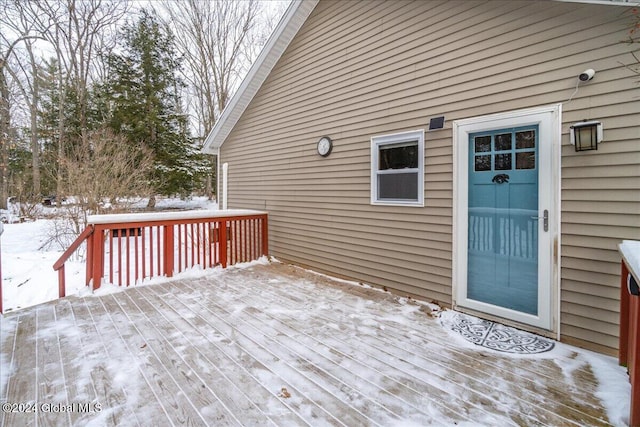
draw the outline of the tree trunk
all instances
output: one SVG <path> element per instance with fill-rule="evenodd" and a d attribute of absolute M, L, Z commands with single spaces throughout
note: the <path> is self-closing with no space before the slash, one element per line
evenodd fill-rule
<path fill-rule="evenodd" d="M 208 173 L 206 179 L 206 188 L 205 190 L 208 200 L 212 200 L 213 194 L 212 177 L 211 173 Z"/>
<path fill-rule="evenodd" d="M 38 87 L 37 78 L 34 78 L 33 89 L 33 98 L 30 106 L 31 124 L 30 122 L 31 130 L 31 140 L 32 162 L 32 180 L 33 184 L 32 189 L 32 196 L 37 199 L 41 194 L 40 162 L 40 158 L 39 156 L 40 150 L 38 138 L 37 107 L 39 94 L 38 91 Z"/>
<path fill-rule="evenodd" d="M 2 181 L 0 185 L 0 209 L 7 209 L 8 187 L 8 162 L 10 117 L 9 102 L 9 96 L 7 83 L 4 71 L 4 61 L 0 68 L 0 170 Z"/>
<path fill-rule="evenodd" d="M 64 83 L 61 66 L 58 69 L 58 82 L 60 90 L 58 114 L 58 153 L 56 177 L 56 205 L 59 209 L 61 206 L 61 201 L 63 197 L 63 170 L 61 163 L 65 157 L 64 142 L 65 125 L 64 114 L 64 104 L 66 97 L 66 88 Z M 60 58 L 60 54 L 58 52 L 58 58 Z M 60 59 L 57 63 L 61 63 Z"/>
<path fill-rule="evenodd" d="M 41 194 L 40 161 L 40 151 L 38 133 L 38 119 L 39 88 L 38 69 L 35 56 L 34 55 L 31 41 L 26 41 L 26 45 L 31 66 L 32 82 L 31 93 L 31 100 L 27 102 L 29 106 L 30 114 L 30 133 L 31 131 L 30 141 L 32 156 L 32 196 L 36 201 Z M 26 99 L 27 93 L 24 90 Z"/>

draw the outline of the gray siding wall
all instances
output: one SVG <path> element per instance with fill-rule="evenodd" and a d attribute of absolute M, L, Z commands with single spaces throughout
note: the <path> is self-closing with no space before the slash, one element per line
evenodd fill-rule
<path fill-rule="evenodd" d="M 568 101 L 574 90 L 578 74 L 588 67 L 598 70 L 594 80 L 582 85 L 572 101 L 563 105 L 561 326 L 562 338 L 608 352 L 617 347 L 619 283 L 619 258 L 615 246 L 621 239 L 640 239 L 640 93 L 633 74 L 620 63 L 631 64 L 630 46 L 619 42 L 625 37 L 624 8 L 545 1 L 392 1 L 321 1 L 284 54 L 221 148 L 221 161 L 229 163 L 229 207 L 264 209 L 270 212 L 270 251 L 277 258 L 447 304 L 451 303 L 453 172 L 451 120 Z M 425 134 L 425 207 L 370 206 L 370 136 L 427 128 L 430 116 L 446 115 L 446 129 Z M 593 153 L 575 153 L 567 138 L 570 124 L 584 119 L 601 119 L 605 128 L 605 142 Z M 327 159 L 316 155 L 316 141 L 324 134 L 334 139 L 334 150 Z"/>

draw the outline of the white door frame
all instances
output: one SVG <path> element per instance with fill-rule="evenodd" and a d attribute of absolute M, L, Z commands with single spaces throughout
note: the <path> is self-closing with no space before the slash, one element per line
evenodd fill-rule
<path fill-rule="evenodd" d="M 560 234 L 560 165 L 561 125 L 561 104 L 546 106 L 457 120 L 453 122 L 453 239 L 452 266 L 453 308 L 466 308 L 511 320 L 522 324 L 559 332 L 559 284 L 560 258 L 559 254 Z M 470 133 L 530 125 L 538 125 L 539 133 L 538 164 L 539 218 L 546 208 L 549 212 L 549 231 L 544 233 L 541 221 L 539 228 L 538 307 L 538 316 L 516 311 L 473 300 L 467 298 L 468 232 L 468 193 L 469 137 Z"/>

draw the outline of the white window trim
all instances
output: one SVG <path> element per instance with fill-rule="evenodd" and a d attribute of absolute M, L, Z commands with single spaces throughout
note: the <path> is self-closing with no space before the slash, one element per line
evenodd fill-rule
<path fill-rule="evenodd" d="M 399 206 L 424 207 L 424 128 L 419 130 L 376 136 L 371 137 L 371 204 L 376 205 Z M 418 180 L 418 199 L 414 201 L 401 199 L 395 200 L 387 199 L 383 200 L 379 200 L 377 196 L 378 192 L 378 174 L 391 173 L 413 173 L 417 172 Z M 379 147 L 386 145 L 418 141 L 418 169 L 394 170 L 392 172 L 378 171 L 379 157 Z"/>

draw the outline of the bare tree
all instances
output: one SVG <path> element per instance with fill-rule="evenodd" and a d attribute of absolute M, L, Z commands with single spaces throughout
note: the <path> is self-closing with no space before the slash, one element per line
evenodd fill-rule
<path fill-rule="evenodd" d="M 150 187 L 146 177 L 151 166 L 151 157 L 148 152 L 142 145 L 138 146 L 132 145 L 123 135 L 116 135 L 105 128 L 87 133 L 88 145 L 77 145 L 61 159 L 60 165 L 66 178 L 66 185 L 73 191 L 74 199 L 67 209 L 67 217 L 71 219 L 76 235 L 80 233 L 86 223 L 86 215 L 101 213 L 106 210 L 113 211 L 125 210 L 132 198 L 149 194 Z"/>
<path fill-rule="evenodd" d="M 186 65 L 185 74 L 189 92 L 189 106 L 195 114 L 198 137 L 203 140 L 224 108 L 273 28 L 278 17 L 284 12 L 282 6 L 265 10 L 262 3 L 255 0 L 238 1 L 230 0 L 207 1 L 189 0 L 178 2 L 166 0 L 161 3 L 162 15 L 166 17 L 165 23 L 173 29 Z M 207 194 L 212 195 L 212 182 L 210 174 L 207 181 Z"/>
<path fill-rule="evenodd" d="M 124 0 L 41 0 L 37 2 L 20 2 L 22 13 L 40 24 L 43 35 L 52 45 L 59 65 L 58 74 L 58 83 L 61 94 L 59 101 L 58 144 L 58 155 L 61 159 L 64 155 L 67 128 L 65 122 L 63 107 L 65 101 L 67 88 L 73 88 L 78 108 L 79 136 L 82 145 L 88 145 L 88 95 L 93 71 L 102 68 L 97 65 L 99 58 L 98 53 L 111 43 L 116 32 L 117 25 L 128 11 L 129 4 Z M 62 174 L 58 172 L 57 191 L 60 195 L 63 188 Z"/>
<path fill-rule="evenodd" d="M 99 59 L 98 54 L 101 50 L 105 50 L 105 46 L 111 46 L 116 32 L 117 26 L 127 12 L 129 7 L 127 2 L 123 0 L 42 0 L 34 3 L 25 2 L 31 5 L 31 11 L 46 16 L 53 25 L 44 33 L 55 49 L 58 60 L 68 77 L 77 94 L 78 98 L 80 129 L 87 129 L 87 96 L 92 74 L 95 70 L 100 68 L 97 63 Z"/>
<path fill-rule="evenodd" d="M 109 212 L 119 212 L 128 210 L 135 199 L 150 192 L 149 185 L 145 178 L 151 163 L 149 153 L 141 146 L 133 146 L 122 136 L 118 136 L 105 128 L 87 133 L 88 145 L 77 145 L 60 159 L 60 167 L 65 176 L 65 182 L 73 191 L 74 197 L 59 208 L 59 213 L 51 225 L 44 246 L 56 249 L 66 249 L 86 226 L 88 215 Z"/>
<path fill-rule="evenodd" d="M 88 93 L 94 71 L 102 69 L 98 65 L 98 51 L 111 47 L 118 24 L 128 10 L 129 4 L 126 0 L 41 0 L 37 1 L 1 0 L 2 10 L 0 24 L 3 29 L 0 40 L 0 131 L 2 139 L 1 166 L 3 176 L 0 207 L 6 202 L 7 188 L 6 172 L 7 166 L 7 144 L 10 108 L 6 91 L 8 71 L 6 65 L 10 55 L 15 55 L 16 47 L 21 41 L 27 48 L 18 64 L 22 69 L 22 79 L 14 72 L 13 79 L 17 81 L 30 111 L 31 143 L 33 179 L 33 194 L 40 194 L 40 173 L 37 116 L 38 99 L 37 56 L 34 50 L 34 38 L 41 38 L 49 42 L 49 49 L 54 52 L 59 65 L 57 83 L 61 94 L 59 98 L 58 137 L 58 157 L 63 156 L 66 143 L 67 126 L 63 108 L 67 88 L 71 88 L 76 98 L 79 124 L 76 137 L 86 146 L 87 142 L 88 120 Z M 57 175 L 58 193 L 62 190 L 62 174 Z"/>
<path fill-rule="evenodd" d="M 8 156 L 9 150 L 12 107 L 11 103 L 8 79 L 10 75 L 19 86 L 24 95 L 26 95 L 25 87 L 17 75 L 17 71 L 9 66 L 11 57 L 15 55 L 17 48 L 20 44 L 32 45 L 34 39 L 42 38 L 35 25 L 24 18 L 20 12 L 18 2 L 7 0 L 1 2 L 0 26 L 4 29 L 0 34 L 0 164 L 2 182 L 0 186 L 0 208 L 7 209 L 6 203 L 8 196 Z"/>
<path fill-rule="evenodd" d="M 628 44 L 633 48 L 640 43 L 640 9 L 636 7 L 630 9 L 626 12 L 629 18 L 627 25 L 627 39 L 622 41 Z M 632 58 L 632 64 L 621 64 L 626 68 L 638 76 L 640 76 L 640 50 L 636 49 L 635 51 L 630 51 Z M 639 80 L 634 83 L 640 83 L 640 80 Z"/>
<path fill-rule="evenodd" d="M 32 199 L 40 195 L 40 149 L 38 135 L 38 111 L 39 95 L 38 72 L 39 67 L 37 58 L 34 53 L 34 39 L 25 39 L 24 44 L 26 51 L 26 58 L 17 58 L 15 69 L 10 67 L 6 69 L 21 93 L 23 101 L 26 105 L 29 111 L 30 147 L 32 158 L 31 164 L 32 168 L 32 186 L 29 192 Z"/>
<path fill-rule="evenodd" d="M 246 54 L 253 40 L 253 32 L 261 3 L 254 0 L 241 1 L 223 0 L 212 2 L 202 2 L 198 0 L 186 0 L 179 3 L 168 1 L 162 3 L 167 25 L 172 27 L 187 66 L 186 77 L 197 100 L 195 105 L 198 118 L 206 132 L 212 127 L 218 113 L 225 107 L 233 88 L 247 64 Z"/>

